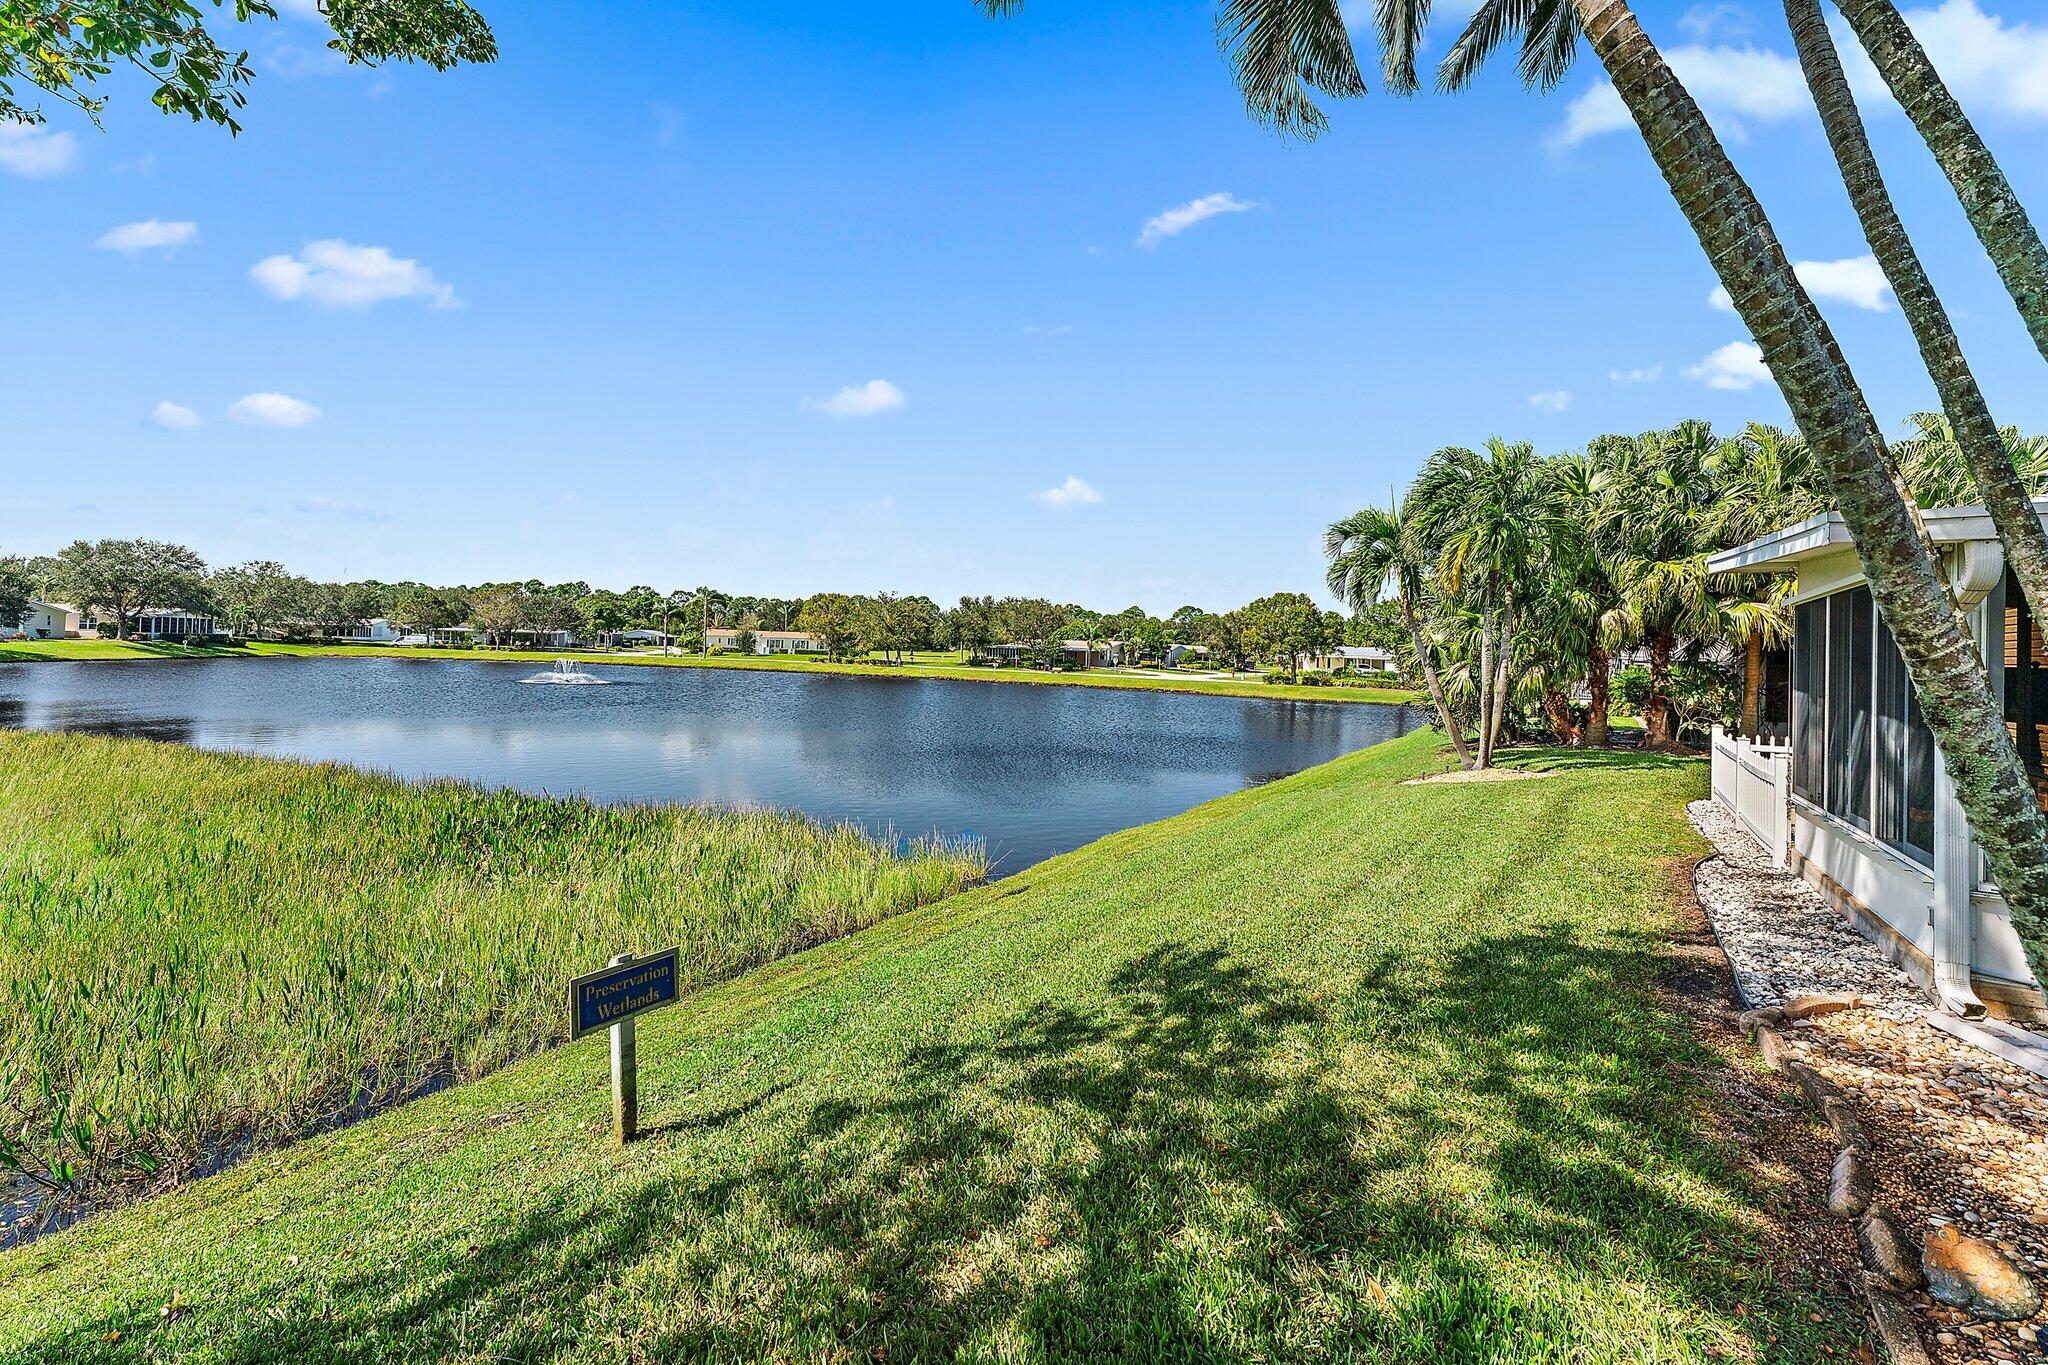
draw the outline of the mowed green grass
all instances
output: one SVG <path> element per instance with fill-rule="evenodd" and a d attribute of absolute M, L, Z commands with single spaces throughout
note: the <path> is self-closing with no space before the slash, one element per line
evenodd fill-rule
<path fill-rule="evenodd" d="M 0 663 L 75 660 L 113 661 L 179 658 L 385 657 L 424 661 L 447 659 L 547 663 L 564 656 L 591 663 L 627 666 L 701 667 L 747 671 L 785 671 L 890 678 L 939 678 L 984 682 L 1104 687 L 1288 700 L 1395 703 L 1417 701 L 1417 695 L 1403 689 L 1352 685 L 1304 686 L 1290 683 L 1270 684 L 1257 680 L 1213 680 L 1194 677 L 1151 677 L 1112 670 L 1061 672 L 1023 668 L 969 666 L 957 663 L 957 656 L 925 654 L 908 663 L 839 661 L 789 656 L 646 654 L 636 652 L 433 648 L 423 649 L 344 645 L 303 645 L 264 642 L 227 646 L 192 646 L 104 640 L 54 640 L 0 642 Z"/>
<path fill-rule="evenodd" d="M 916 846 L 901 856 L 850 827 L 827 828 L 795 815 L 682 807 L 605 807 L 446 782 L 418 786 L 358 772 L 128 740 L 0 733 L 0 1108 L 4 1132 L 24 1132 L 39 1162 L 98 1157 L 106 1170 L 146 1155 L 172 1172 L 188 1169 L 223 1139 L 286 1137 L 352 1104 L 409 1092 L 423 1081 L 477 1075 L 566 1034 L 564 978 L 620 953 L 680 945 L 684 984 L 700 986 L 951 893 L 984 874 L 982 850 Z"/>
<path fill-rule="evenodd" d="M 1667 866 L 1701 851 L 1680 806 L 1706 788 L 1699 763 L 1631 756 L 1531 755 L 1564 770 L 1540 782 L 1401 785 L 1445 761 L 1419 734 L 1136 830 L 753 972 L 641 1022 L 643 1140 L 608 1148 L 605 1042 L 592 1038 L 0 1255 L 0 1360 L 45 1361 L 1294 1360 L 1549 1362 L 1804 1361 L 1854 1353 L 1855 1310 L 1787 1272 L 1742 1162 L 1716 1137 L 1715 1074 L 1729 1065 L 1658 1004 L 1659 952 L 1676 923 Z"/>

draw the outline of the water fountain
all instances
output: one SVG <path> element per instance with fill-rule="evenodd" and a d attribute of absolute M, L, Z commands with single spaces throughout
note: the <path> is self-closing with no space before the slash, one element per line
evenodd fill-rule
<path fill-rule="evenodd" d="M 522 683 L 560 685 L 608 685 L 611 681 L 578 668 L 572 660 L 565 658 L 558 658 L 552 668 L 520 680 Z"/>

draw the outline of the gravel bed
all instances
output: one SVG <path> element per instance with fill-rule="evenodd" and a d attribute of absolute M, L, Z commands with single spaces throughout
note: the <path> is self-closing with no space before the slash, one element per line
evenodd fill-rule
<path fill-rule="evenodd" d="M 1876 1201 L 1892 1213 L 1916 1244 L 1932 1228 L 1950 1224 L 1996 1245 L 2039 1287 L 2048 1288 L 2048 1081 L 1926 1024 L 1933 1004 L 1816 890 L 1793 874 L 1778 872 L 1728 810 L 1704 800 L 1688 807 L 1693 823 L 1720 852 L 1696 870 L 1695 889 L 1752 1007 L 1779 1004 L 1799 994 L 1854 990 L 1873 1005 L 1805 1020 L 1783 1031 L 1791 1051 L 1848 1091 L 1871 1144 Z M 1981 1322 L 1922 1293 L 1904 1294 L 1930 1358 L 1948 1365 L 2048 1362 L 2048 1309 L 2023 1323 Z"/>

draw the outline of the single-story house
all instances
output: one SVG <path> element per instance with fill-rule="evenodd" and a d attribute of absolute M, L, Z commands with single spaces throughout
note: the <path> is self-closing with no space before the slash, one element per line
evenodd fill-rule
<path fill-rule="evenodd" d="M 1074 668 L 1117 667 L 1122 663 L 1124 646 L 1122 641 L 1091 642 L 1078 640 L 1063 640 L 1059 647 L 1063 664 Z M 1005 663 L 1015 664 L 1033 657 L 1033 646 L 1022 643 L 1008 643 L 989 646 L 984 652 Z"/>
<path fill-rule="evenodd" d="M 1164 656 L 1164 663 L 1171 668 L 1188 659 L 1207 659 L 1211 653 L 1208 647 L 1194 644 L 1175 644 L 1168 648 Z"/>
<path fill-rule="evenodd" d="M 659 630 L 639 628 L 609 632 L 609 642 L 614 645 L 656 645 L 665 647 L 673 643 L 673 637 Z"/>
<path fill-rule="evenodd" d="M 60 639 L 79 636 L 81 619 L 78 609 L 68 604 L 31 600 L 28 609 L 18 626 L 0 628 L 0 638 Z"/>
<path fill-rule="evenodd" d="M 475 630 L 472 626 L 461 625 L 429 629 L 427 633 L 429 642 L 436 646 L 466 647 L 474 643 Z"/>
<path fill-rule="evenodd" d="M 827 652 L 822 636 L 809 632 L 757 630 L 752 631 L 752 652 L 758 655 L 785 654 L 821 654 Z M 705 632 L 706 648 L 735 650 L 739 648 L 739 638 L 743 631 L 736 627 L 714 627 Z"/>
<path fill-rule="evenodd" d="M 1391 651 L 1375 646 L 1339 646 L 1319 652 L 1301 654 L 1298 659 L 1298 667 L 1304 670 L 1329 671 L 1344 668 L 1367 671 L 1387 671 L 1396 668 L 1395 659 Z"/>
<path fill-rule="evenodd" d="M 1843 520 L 1828 512 L 1710 557 L 1711 572 L 1787 574 L 1796 579 L 1789 675 L 1789 746 L 1775 746 L 1789 766 L 1785 811 L 1769 822 L 1786 837 L 1788 861 L 1945 1006 L 1957 1013 L 1994 1012 L 2042 1017 L 2043 1000 L 1921 713 L 1902 658 L 1874 602 Z M 1922 516 L 1973 631 L 2037 795 L 2048 809 L 2048 650 L 2004 558 L 1994 526 L 1981 506 L 1927 510 Z"/>
<path fill-rule="evenodd" d="M 384 644 L 397 643 L 401 638 L 402 632 L 387 618 L 369 618 L 358 623 L 358 627 L 345 638 L 357 643 Z"/>

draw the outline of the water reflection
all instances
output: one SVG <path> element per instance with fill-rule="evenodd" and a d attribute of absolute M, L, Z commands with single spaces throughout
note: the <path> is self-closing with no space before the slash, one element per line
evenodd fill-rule
<path fill-rule="evenodd" d="M 1001 875 L 1113 832 L 1409 731 L 1424 721 L 1411 707 L 1220 698 L 1136 691 L 802 674 L 597 666 L 596 671 L 628 685 L 599 688 L 520 687 L 532 665 L 412 660 L 322 660 L 0 665 L 0 726 L 122 735 L 354 765 L 416 778 L 449 776 L 612 802 L 677 801 L 792 807 L 826 820 L 853 820 L 884 836 L 981 834 Z"/>

